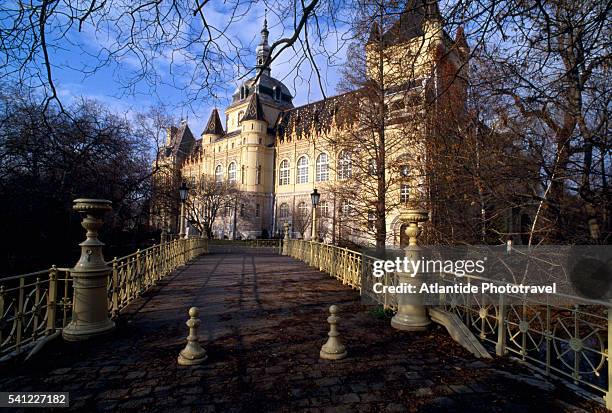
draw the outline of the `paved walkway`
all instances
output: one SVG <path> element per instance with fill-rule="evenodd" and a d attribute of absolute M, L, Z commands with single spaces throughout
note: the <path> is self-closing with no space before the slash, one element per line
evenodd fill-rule
<path fill-rule="evenodd" d="M 390 328 L 388 319 L 361 305 L 358 293 L 298 261 L 261 250 L 242 250 L 230 254 L 222 251 L 203 257 L 167 279 L 157 288 L 132 304 L 122 316 L 117 329 L 111 336 L 84 344 L 69 344 L 57 339 L 27 364 L 0 370 L 0 391 L 70 391 L 71 410 L 86 411 L 206 412 L 261 411 L 399 412 L 406 411 L 470 411 L 474 412 L 583 411 L 570 405 L 593 411 L 597 407 L 569 398 L 570 393 L 542 380 L 534 380 L 528 370 L 507 360 L 479 361 L 455 343 L 438 326 L 425 333 L 402 333 Z M 185 342 L 187 311 L 191 305 L 201 309 L 201 338 L 210 359 L 200 367 L 179 367 L 175 359 Z M 344 360 L 335 362 L 320 361 L 318 354 L 327 332 L 327 307 L 336 303 L 342 310 L 340 328 L 350 355 Z"/>

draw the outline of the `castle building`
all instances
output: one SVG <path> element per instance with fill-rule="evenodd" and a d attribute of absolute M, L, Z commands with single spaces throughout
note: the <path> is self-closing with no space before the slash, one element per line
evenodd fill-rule
<path fill-rule="evenodd" d="M 225 129 L 218 110 L 214 109 L 200 138 L 196 140 L 185 121 L 178 127 L 169 128 L 166 146 L 160 153 L 160 163 L 174 167 L 177 179 L 185 180 L 193 188 L 203 175 L 218 182 L 230 182 L 242 195 L 218 211 L 211 232 L 215 238 L 255 238 L 281 235 L 284 222 L 290 222 L 295 237 L 311 238 L 311 192 L 316 188 L 322 194 L 318 212 L 318 236 L 330 241 L 345 238 L 367 243 L 373 238 L 367 233 L 372 226 L 370 214 L 354 214 L 352 220 L 361 223 L 348 225 L 352 199 L 339 195 L 339 190 L 358 173 L 357 163 L 368 163 L 368 158 L 350 151 L 350 143 L 343 145 L 340 138 L 361 127 L 353 106 L 361 99 L 352 92 L 294 108 L 291 92 L 282 82 L 274 78 L 267 64 L 270 52 L 267 24 L 265 20 L 256 52 L 256 72 L 253 77 L 241 83 L 233 94 L 231 103 L 225 110 Z M 368 76 L 379 76 L 381 66 L 387 86 L 384 99 L 391 117 L 385 127 L 395 146 L 388 148 L 390 160 L 410 156 L 420 161 L 418 144 L 401 143 L 408 130 L 416 142 L 426 137 L 425 117 L 421 116 L 429 95 L 443 89 L 454 116 L 460 117 L 465 104 L 468 48 L 461 29 L 453 40 L 445 31 L 437 4 L 420 0 L 409 9 L 384 33 L 375 24 L 364 52 Z M 391 204 L 386 221 L 389 244 L 400 244 L 399 206 L 407 201 L 416 177 L 409 178 L 404 169 L 394 170 L 387 165 L 389 177 L 396 173 L 399 178 L 386 195 Z M 164 216 L 162 225 L 176 226 L 176 220 Z M 381 49 L 385 52 L 380 66 L 374 57 Z M 403 65 L 410 60 L 410 68 Z M 195 233 L 193 226 L 188 232 Z"/>

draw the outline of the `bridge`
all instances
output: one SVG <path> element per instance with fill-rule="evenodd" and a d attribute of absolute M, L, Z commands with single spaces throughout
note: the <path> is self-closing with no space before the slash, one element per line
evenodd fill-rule
<path fill-rule="evenodd" d="M 536 370 L 530 360 L 505 357 L 479 358 L 451 338 L 443 326 L 434 324 L 425 331 L 401 331 L 390 326 L 390 312 L 381 307 L 363 304 L 359 286 L 369 269 L 367 255 L 319 243 L 285 239 L 243 242 L 210 242 L 192 239 L 172 241 L 107 263 L 109 268 L 108 313 L 116 328 L 92 340 L 63 340 L 57 336 L 70 323 L 73 304 L 67 287 L 72 270 L 53 268 L 38 274 L 32 284 L 26 276 L 7 281 L 0 279 L 0 311 L 3 320 L 1 341 L 4 361 L 0 366 L 0 391 L 61 391 L 70 393 L 70 410 L 77 411 L 415 411 L 605 411 L 596 395 L 574 384 L 586 379 L 584 375 L 573 381 L 557 380 L 552 361 L 547 369 Z M 208 353 L 208 359 L 198 366 L 178 366 L 177 355 L 185 345 L 187 310 L 194 305 L 200 311 L 199 341 Z M 339 306 L 339 330 L 349 356 L 336 362 L 319 359 L 319 350 L 327 338 L 329 305 Z M 487 340 L 499 332 L 483 330 Z M 38 306 L 28 304 L 28 297 L 33 297 Z M 398 306 L 390 300 L 388 310 Z M 510 355 L 512 340 L 507 337 Z"/>

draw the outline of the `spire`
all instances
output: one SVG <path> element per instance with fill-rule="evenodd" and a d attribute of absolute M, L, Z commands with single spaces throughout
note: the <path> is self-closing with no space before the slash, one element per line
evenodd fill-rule
<path fill-rule="evenodd" d="M 244 114 L 241 121 L 254 120 L 265 120 L 264 113 L 257 93 L 253 93 L 248 99 L 248 105 Z"/>
<path fill-rule="evenodd" d="M 456 32 L 455 39 L 455 44 L 457 48 L 458 51 L 464 59 L 469 55 L 469 46 L 464 32 L 464 28 L 463 26 L 459 26 Z"/>
<path fill-rule="evenodd" d="M 214 108 L 209 119 L 207 123 L 206 129 L 204 130 L 203 134 L 223 135 L 224 130 L 218 113 L 218 109 Z"/>
<path fill-rule="evenodd" d="M 261 31 L 261 40 L 256 50 L 257 62 L 256 66 L 258 76 L 261 72 L 269 76 L 270 76 L 270 71 L 269 64 L 265 64 L 269 58 L 270 54 L 270 48 L 268 42 L 268 37 L 269 33 L 267 25 L 267 8 L 266 10 L 266 15 L 264 18 L 263 27 Z"/>

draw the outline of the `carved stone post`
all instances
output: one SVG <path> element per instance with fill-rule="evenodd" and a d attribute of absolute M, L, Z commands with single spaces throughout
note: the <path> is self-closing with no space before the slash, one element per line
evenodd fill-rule
<path fill-rule="evenodd" d="M 282 255 L 288 255 L 289 253 L 288 249 L 289 237 L 289 226 L 290 226 L 288 222 L 284 222 L 284 237 L 283 242 Z"/>
<path fill-rule="evenodd" d="M 427 314 L 426 308 L 423 303 L 423 295 L 415 293 L 407 293 L 405 294 L 397 294 L 398 308 L 397 312 L 391 321 L 391 326 L 399 330 L 410 331 L 422 331 L 427 329 L 427 327 L 431 322 Z M 417 244 L 417 239 L 421 231 L 417 224 L 428 221 L 428 211 L 419 209 L 408 209 L 400 213 L 401 222 L 408 223 L 405 233 L 409 238 L 409 244 L 405 249 L 405 255 L 409 260 L 416 261 L 421 260 L 421 250 Z M 414 285 L 418 291 L 423 281 L 422 277 L 417 273 L 413 278 L 410 273 L 402 273 L 399 273 L 399 282 Z"/>
<path fill-rule="evenodd" d="M 62 336 L 69 341 L 76 341 L 85 340 L 108 332 L 114 328 L 115 324 L 108 318 L 108 298 L 107 291 L 108 279 L 111 269 L 105 262 L 102 253 L 103 244 L 98 238 L 98 232 L 103 224 L 103 215 L 112 209 L 110 201 L 95 199 L 75 199 L 73 209 L 85 215 L 81 224 L 87 231 L 87 239 L 80 244 L 82 251 L 80 259 L 71 271 L 71 275 L 73 279 L 74 295 L 73 303 L 72 320 L 62 331 Z"/>
<path fill-rule="evenodd" d="M 190 318 L 186 323 L 189 329 L 189 334 L 187 338 L 187 346 L 179 353 L 178 360 L 178 364 L 186 366 L 201 364 L 207 359 L 206 351 L 200 346 L 198 335 L 198 328 L 202 322 L 199 319 L 199 311 L 197 307 L 190 307 L 189 314 Z"/>

